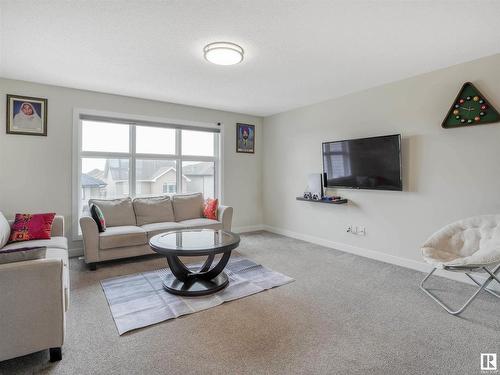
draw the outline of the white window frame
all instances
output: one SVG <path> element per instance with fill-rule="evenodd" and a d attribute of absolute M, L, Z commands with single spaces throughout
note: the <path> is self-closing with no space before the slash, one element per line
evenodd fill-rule
<path fill-rule="evenodd" d="M 147 160 L 175 160 L 177 164 L 176 171 L 176 177 L 177 191 L 182 191 L 182 161 L 205 161 L 214 162 L 214 194 L 222 205 L 223 199 L 223 160 L 224 128 L 223 123 L 208 123 L 129 114 L 78 108 L 74 108 L 73 113 L 73 158 L 72 163 L 73 167 L 72 190 L 72 239 L 81 241 L 82 237 L 79 233 L 79 222 L 80 202 L 82 198 L 81 184 L 82 158 L 122 158 L 129 159 L 129 196 L 135 197 L 136 193 L 135 175 L 136 165 L 136 159 Z M 125 125 L 129 125 L 129 152 L 104 152 L 82 151 L 82 117 L 90 117 L 106 119 L 110 121 L 114 119 L 117 123 L 121 122 Z M 176 146 L 175 155 L 135 153 L 136 141 L 136 126 L 151 126 L 165 128 L 174 128 L 176 132 Z M 205 129 L 215 129 L 219 132 L 214 132 L 214 156 L 204 156 L 182 155 L 181 130 L 198 130 L 202 131 Z"/>

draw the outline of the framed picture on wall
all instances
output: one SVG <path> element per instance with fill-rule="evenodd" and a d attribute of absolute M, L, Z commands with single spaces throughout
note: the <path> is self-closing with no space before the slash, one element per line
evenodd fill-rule
<path fill-rule="evenodd" d="M 47 136 L 47 99 L 23 96 L 11 95 L 7 94 L 7 106 L 6 133 L 11 134 L 33 135 L 42 136 Z"/>
<path fill-rule="evenodd" d="M 255 153 L 255 125 L 251 125 L 247 124 L 237 123 L 236 136 L 236 152 L 241 153 Z"/>

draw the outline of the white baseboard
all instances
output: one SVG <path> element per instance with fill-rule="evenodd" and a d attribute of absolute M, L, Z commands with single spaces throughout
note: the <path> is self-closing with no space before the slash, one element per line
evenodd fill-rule
<path fill-rule="evenodd" d="M 265 226 L 260 224 L 260 225 L 243 226 L 237 227 L 232 228 L 232 232 L 238 233 L 242 233 L 258 231 L 265 230 Z"/>
<path fill-rule="evenodd" d="M 411 269 L 426 273 L 430 272 L 432 267 L 426 263 L 399 257 L 378 251 L 354 246 L 317 237 L 267 225 L 263 225 L 263 230 L 312 243 L 322 246 L 334 249 L 383 262 L 392 264 Z M 474 285 L 472 281 L 466 277 L 463 273 L 438 270 L 435 275 L 461 282 Z M 500 286 L 493 281 L 490 285 L 492 290 L 500 291 Z M 484 276 L 477 275 L 477 279 L 484 280 Z"/>

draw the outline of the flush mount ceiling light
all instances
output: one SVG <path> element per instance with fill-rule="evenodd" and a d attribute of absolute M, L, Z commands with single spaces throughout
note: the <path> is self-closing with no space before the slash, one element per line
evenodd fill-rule
<path fill-rule="evenodd" d="M 219 65 L 232 65 L 240 63 L 243 59 L 244 52 L 243 48 L 236 44 L 229 42 L 215 42 L 209 44 L 204 47 L 204 56 L 206 60 L 212 63 Z"/>

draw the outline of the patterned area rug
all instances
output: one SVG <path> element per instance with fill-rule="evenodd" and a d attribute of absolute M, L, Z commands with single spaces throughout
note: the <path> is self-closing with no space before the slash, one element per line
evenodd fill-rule
<path fill-rule="evenodd" d="M 225 271 L 229 278 L 229 285 L 223 290 L 212 295 L 199 297 L 183 297 L 174 295 L 165 291 L 162 284 L 163 278 L 174 278 L 169 269 L 164 269 L 107 279 L 100 282 L 106 297 L 119 334 L 168 320 L 214 307 L 223 303 L 248 296 L 265 290 L 292 282 L 292 278 L 271 270 L 248 259 L 241 257 L 232 257 L 226 267 Z M 196 269 L 201 267 L 202 263 L 189 265 L 189 268 Z"/>

